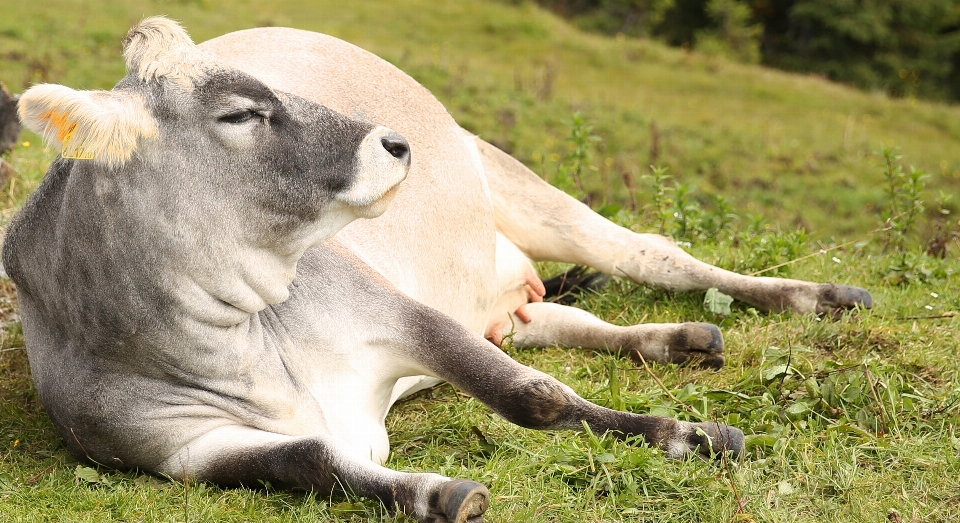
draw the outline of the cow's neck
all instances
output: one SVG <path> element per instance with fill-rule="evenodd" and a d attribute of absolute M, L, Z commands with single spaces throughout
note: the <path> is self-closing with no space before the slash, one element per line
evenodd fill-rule
<path fill-rule="evenodd" d="M 237 236 L 235 223 L 221 222 L 204 223 L 207 209 L 164 211 L 160 199 L 151 197 L 149 186 L 140 191 L 119 191 L 112 182 L 62 159 L 53 166 L 42 184 L 11 226 L 4 255 L 22 290 L 55 310 L 38 311 L 75 338 L 120 339 L 162 332 L 171 335 L 206 336 L 220 327 L 242 324 L 268 305 L 285 300 L 300 257 L 307 248 L 332 235 L 355 216 L 345 211 L 332 213 L 320 224 L 285 232 L 287 240 L 282 249 L 274 245 L 258 245 Z M 178 323 L 190 331 L 175 334 Z M 25 270 L 29 267 L 43 267 L 45 271 Z"/>
<path fill-rule="evenodd" d="M 218 327 L 227 327 L 239 324 L 268 307 L 285 301 L 289 296 L 289 288 L 296 275 L 298 261 L 309 247 L 330 236 L 344 224 L 328 221 L 322 224 L 306 227 L 287 233 L 282 244 L 268 241 L 257 241 L 242 237 L 234 224 L 224 224 L 216 230 L 194 237 L 192 241 L 183 241 L 170 235 L 169 226 L 160 226 L 154 231 L 152 244 L 163 245 L 165 250 L 155 284 L 177 303 L 182 313 L 200 323 Z M 344 223 L 349 217 L 343 216 Z"/>
<path fill-rule="evenodd" d="M 230 212 L 210 206 L 168 209 L 166 219 L 157 219 L 155 206 L 160 199 L 143 196 L 144 202 L 134 201 L 127 205 L 126 213 L 143 222 L 143 228 L 150 233 L 143 241 L 145 250 L 162 249 L 156 284 L 179 305 L 184 313 L 201 323 L 219 327 L 236 325 L 269 306 L 285 301 L 289 295 L 289 288 L 296 275 L 297 263 L 307 249 L 331 237 L 348 223 L 356 218 L 356 214 L 343 204 L 331 202 L 317 222 L 284 221 L 258 212 L 251 203 L 249 209 L 242 205 L 243 211 Z M 171 188 L 163 187 L 157 190 L 165 196 Z"/>
<path fill-rule="evenodd" d="M 285 301 L 289 294 L 288 287 L 295 275 L 298 255 L 294 254 L 285 256 L 266 248 L 245 245 L 227 253 L 213 246 L 203 259 L 177 263 L 177 259 L 186 259 L 199 253 L 178 252 L 170 258 L 171 263 L 163 268 L 160 285 L 164 285 L 167 293 L 175 299 L 186 314 L 199 322 L 216 326 L 230 326 L 238 324 L 270 305 Z"/>
<path fill-rule="evenodd" d="M 332 234 L 353 217 L 335 215 L 321 224 L 286 232 L 284 243 L 256 242 L 243 237 L 241 227 L 230 219 L 210 220 L 210 209 L 174 209 L 164 203 L 164 194 L 154 197 L 150 187 L 124 188 L 120 191 L 110 180 L 100 177 L 93 183 L 79 183 L 79 175 L 75 170 L 61 208 L 61 245 L 72 253 L 60 256 L 59 271 L 76 286 L 84 285 L 83 279 L 92 274 L 100 275 L 94 284 L 101 299 L 84 299 L 86 306 L 102 307 L 103 316 L 125 316 L 133 320 L 142 311 L 141 322 L 186 322 L 194 328 L 231 326 L 241 324 L 266 307 L 287 300 L 288 288 L 296 274 L 297 262 L 307 248 Z M 103 217 L 92 221 L 91 216 Z"/>

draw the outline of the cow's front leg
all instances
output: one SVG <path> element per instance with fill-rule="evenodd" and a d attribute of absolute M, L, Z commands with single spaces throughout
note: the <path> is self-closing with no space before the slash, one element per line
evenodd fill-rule
<path fill-rule="evenodd" d="M 331 440 L 323 435 L 292 437 L 239 426 L 228 426 L 215 429 L 181 449 L 159 467 L 158 471 L 175 478 L 207 481 L 224 486 L 241 486 L 256 487 L 268 483 L 274 487 L 329 493 L 335 489 L 378 499 L 389 508 L 398 509 L 424 523 L 479 523 L 488 505 L 489 492 L 481 483 L 428 473 L 405 473 L 386 468 L 367 460 L 349 456 Z"/>
<path fill-rule="evenodd" d="M 724 363 L 722 334 L 716 325 L 701 323 L 644 324 L 626 327 L 612 325 L 583 310 L 555 303 L 539 302 L 527 304 L 524 308 L 525 314 L 521 317 L 514 314 L 509 321 L 497 322 L 501 329 L 501 338 L 510 336 L 514 345 L 520 347 L 546 347 L 554 345 L 577 347 L 626 355 L 638 363 L 643 360 L 664 363 L 691 363 L 711 368 L 719 369 Z"/>
<path fill-rule="evenodd" d="M 477 138 L 477 144 L 491 192 L 498 230 L 532 260 L 566 262 L 589 266 L 608 274 L 628 278 L 636 282 L 676 291 L 706 290 L 714 287 L 739 300 L 768 311 L 794 311 L 804 313 L 831 313 L 845 309 L 872 306 L 872 298 L 866 290 L 857 287 L 829 283 L 821 284 L 789 279 L 746 276 L 727 271 L 695 259 L 669 239 L 656 234 L 638 234 L 610 222 L 576 200 L 546 183 L 515 159 Z"/>
<path fill-rule="evenodd" d="M 597 433 L 611 432 L 619 437 L 642 436 L 649 444 L 661 447 L 673 458 L 695 453 L 707 456 L 731 451 L 738 456 L 744 445 L 743 433 L 739 429 L 716 423 L 691 423 L 670 418 L 617 411 L 598 406 L 580 397 L 569 387 L 552 377 L 515 361 L 493 345 L 440 313 L 418 303 L 409 302 L 403 307 L 408 317 L 409 335 L 413 349 L 410 355 L 422 368 L 424 374 L 431 374 L 447 381 L 481 401 L 512 423 L 532 429 L 559 429 L 582 430 L 584 423 Z"/>

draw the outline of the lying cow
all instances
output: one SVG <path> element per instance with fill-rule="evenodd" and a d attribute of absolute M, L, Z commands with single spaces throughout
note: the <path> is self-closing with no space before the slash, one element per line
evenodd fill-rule
<path fill-rule="evenodd" d="M 22 95 L 19 112 L 24 123 L 63 152 L 10 226 L 3 250 L 4 267 L 16 283 L 32 372 L 43 403 L 71 451 L 96 463 L 230 485 L 268 482 L 281 487 L 329 490 L 339 483 L 427 522 L 480 521 L 488 503 L 483 484 L 431 474 L 402 473 L 380 466 L 390 451 L 384 418 L 397 397 L 446 379 L 517 425 L 539 429 L 583 429 L 643 438 L 672 456 L 742 450 L 744 434 L 733 427 L 613 411 L 585 401 L 564 384 L 510 359 L 492 343 L 511 332 L 514 344 L 583 346 L 639 354 L 650 361 L 681 362 L 693 358 L 716 367 L 724 362 L 718 328 L 703 323 L 614 327 L 580 310 L 540 300 L 544 290 L 530 260 L 553 260 L 582 264 L 638 282 L 675 290 L 719 289 L 759 308 L 815 313 L 872 304 L 867 291 L 846 286 L 737 275 L 697 261 L 662 236 L 636 234 L 612 224 L 541 180 L 515 160 L 460 128 L 438 101 L 408 76 L 380 59 L 335 38 L 291 29 L 267 28 L 232 33 L 196 47 L 178 24 L 152 17 L 131 30 L 124 44 L 128 73 L 111 92 L 77 91 L 58 85 L 38 85 Z"/>

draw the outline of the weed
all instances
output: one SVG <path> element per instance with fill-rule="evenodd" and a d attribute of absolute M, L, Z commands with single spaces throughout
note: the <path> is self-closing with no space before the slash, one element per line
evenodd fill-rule
<path fill-rule="evenodd" d="M 584 188 L 583 177 L 586 170 L 597 171 L 596 167 L 591 164 L 592 148 L 602 139 L 593 133 L 593 126 L 585 118 L 581 112 L 575 112 L 570 121 L 564 121 L 564 124 L 570 127 L 570 133 L 566 143 L 568 149 L 557 169 L 554 185 L 580 200 L 585 201 L 588 205 L 592 202 L 590 196 Z"/>
<path fill-rule="evenodd" d="M 922 198 L 922 194 L 926 185 L 926 181 L 930 176 L 924 171 L 911 166 L 907 174 L 899 162 L 903 158 L 894 147 L 882 146 L 878 152 L 883 158 L 885 193 L 887 200 L 886 210 L 881 215 L 887 233 L 883 251 L 891 250 L 902 253 L 906 250 L 909 238 L 917 224 L 917 220 L 925 208 Z"/>
<path fill-rule="evenodd" d="M 734 226 L 741 219 L 727 199 L 721 196 L 714 198 L 710 207 L 704 207 L 693 195 L 696 188 L 678 181 L 666 173 L 667 168 L 651 166 L 651 174 L 646 177 L 651 183 L 651 201 L 648 208 L 661 234 L 666 234 L 687 246 L 703 241 L 718 244 L 728 243 L 740 248 L 740 256 L 732 268 L 737 271 L 749 273 L 764 271 L 776 276 L 789 273 L 789 261 L 799 258 L 809 251 L 808 243 L 811 236 L 802 228 L 783 231 L 772 227 L 764 216 L 756 213 L 747 215 L 745 227 L 735 231 Z"/>
<path fill-rule="evenodd" d="M 885 283 L 895 285 L 906 285 L 918 283 L 945 283 L 957 273 L 954 264 L 944 262 L 943 258 L 933 257 L 918 249 L 910 249 L 885 259 L 885 263 L 881 264 L 881 273 Z"/>
<path fill-rule="evenodd" d="M 703 237 L 709 239 L 721 240 L 732 230 L 733 226 L 740 218 L 734 211 L 730 202 L 723 196 L 718 196 L 713 200 L 713 204 L 710 208 L 703 211 L 700 222 L 700 230 Z"/>
<path fill-rule="evenodd" d="M 937 211 L 931 225 L 933 232 L 930 239 L 925 242 L 922 249 L 919 240 L 922 219 L 925 208 L 924 193 L 929 174 L 912 166 L 906 172 L 900 163 L 902 157 L 895 148 L 883 146 L 877 153 L 883 158 L 883 170 L 887 202 L 880 215 L 883 222 L 884 241 L 883 252 L 890 252 L 894 255 L 887 258 L 882 270 L 884 282 L 901 285 L 925 282 L 944 282 L 952 276 L 954 269 L 934 260 L 946 258 L 949 242 L 957 239 L 960 235 L 950 227 L 947 218 L 950 214 L 949 204 L 953 195 L 940 191 L 934 201 Z"/>
<path fill-rule="evenodd" d="M 800 258 L 809 251 L 809 236 L 803 228 L 783 231 L 772 227 L 763 216 L 755 215 L 749 215 L 746 229 L 738 233 L 736 242 L 742 247 L 740 251 L 743 255 L 734 266 L 734 270 L 749 274 L 763 272 L 768 276 L 785 275 L 791 273 L 791 265 L 785 263 Z"/>
<path fill-rule="evenodd" d="M 672 200 L 673 206 L 673 228 L 670 234 L 673 238 L 690 243 L 699 231 L 699 222 L 702 213 L 702 209 L 699 203 L 692 198 L 692 193 L 696 190 L 695 186 L 684 184 L 676 181 L 672 191 L 673 196 Z"/>
<path fill-rule="evenodd" d="M 652 181 L 652 212 L 655 222 L 658 223 L 658 230 L 661 235 L 667 233 L 667 224 L 674 214 L 673 209 L 673 200 L 671 196 L 674 191 L 674 187 L 667 186 L 667 183 L 673 176 L 666 174 L 667 168 L 650 165 L 652 174 L 648 176 Z"/>

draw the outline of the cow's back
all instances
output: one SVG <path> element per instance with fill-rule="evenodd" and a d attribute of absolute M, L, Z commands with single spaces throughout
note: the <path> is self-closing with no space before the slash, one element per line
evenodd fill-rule
<path fill-rule="evenodd" d="M 338 39 L 316 33 L 282 28 L 261 28 L 232 33 L 204 43 L 201 48 L 216 55 L 228 65 L 250 73 L 277 90 L 289 92 L 320 103 L 345 115 L 390 127 L 405 137 L 412 147 L 412 168 L 398 195 L 386 213 L 375 220 L 356 220 L 336 237 L 408 295 L 451 316 L 478 333 L 482 331 L 497 291 L 495 256 L 495 228 L 489 194 L 475 148 L 465 140 L 458 125 L 432 94 L 403 72 L 374 55 Z"/>

